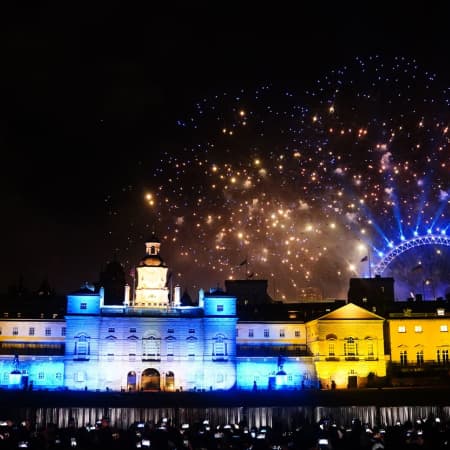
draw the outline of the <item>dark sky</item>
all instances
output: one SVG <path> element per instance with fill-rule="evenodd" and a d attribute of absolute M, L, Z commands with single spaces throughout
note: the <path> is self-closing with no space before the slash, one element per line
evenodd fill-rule
<path fill-rule="evenodd" d="M 269 6 L 239 7 L 223 2 L 211 7 L 194 1 L 164 9 L 141 9 L 130 7 L 128 3 L 100 2 L 72 9 L 64 2 L 45 6 L 17 6 L 4 9 L 2 16 L 2 44 L 0 144 L 2 148 L 2 264 L 0 290 L 4 291 L 23 274 L 27 286 L 33 290 L 45 276 L 60 293 L 74 290 L 85 280 L 95 281 L 106 260 L 115 253 L 104 239 L 110 225 L 104 202 L 105 197 L 139 184 L 142 173 L 158 154 L 164 142 L 175 139 L 174 122 L 199 97 L 215 90 L 267 82 L 306 84 L 324 71 L 357 55 L 383 54 L 411 56 L 445 79 L 449 74 L 448 8 L 431 2 L 394 8 L 379 2 L 361 2 L 345 6 L 337 4 L 345 2 L 314 2 L 314 6 L 303 6 L 307 2 L 288 2 L 297 5 L 296 9 L 279 2 Z"/>

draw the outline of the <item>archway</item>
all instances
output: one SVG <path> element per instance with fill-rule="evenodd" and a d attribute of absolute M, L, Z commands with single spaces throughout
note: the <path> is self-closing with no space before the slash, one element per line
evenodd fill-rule
<path fill-rule="evenodd" d="M 165 380 L 165 390 L 168 391 L 174 391 L 175 389 L 175 380 L 174 373 L 170 371 L 166 373 Z"/>
<path fill-rule="evenodd" d="M 136 376 L 136 372 L 132 371 L 130 371 L 127 376 L 127 391 L 135 391 L 136 389 L 136 384 L 137 380 Z"/>
<path fill-rule="evenodd" d="M 150 369 L 147 369 L 142 372 L 141 381 L 141 386 L 142 390 L 148 390 L 159 391 L 160 389 L 160 374 L 157 370 L 149 368 Z"/>

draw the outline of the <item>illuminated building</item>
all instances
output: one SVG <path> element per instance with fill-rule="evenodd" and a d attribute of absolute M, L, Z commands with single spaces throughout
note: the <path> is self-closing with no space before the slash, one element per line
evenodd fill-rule
<path fill-rule="evenodd" d="M 85 288 L 68 296 L 66 320 L 67 333 L 66 338 L 65 369 L 64 385 L 70 389 L 86 389 L 139 390 L 230 389 L 236 385 L 236 299 L 218 290 L 200 296 L 198 306 L 180 306 L 180 288 L 176 285 L 173 297 L 169 296 L 168 281 L 168 269 L 160 255 L 160 242 L 153 237 L 146 244 L 146 254 L 136 269 L 137 282 L 133 301 L 129 297 L 127 286 L 122 305 L 105 305 L 103 288 L 96 292 Z"/>
<path fill-rule="evenodd" d="M 65 317 L 52 320 L 4 318 L 0 324 L 0 354 L 1 386 L 13 388 L 26 387 L 28 380 L 37 388 L 140 390 L 230 389 L 236 385 L 236 298 L 218 290 L 200 294 L 198 306 L 182 306 L 179 285 L 169 296 L 168 281 L 168 270 L 160 255 L 160 242 L 151 238 L 146 244 L 146 253 L 136 268 L 137 280 L 133 299 L 128 286 L 123 286 L 122 302 L 105 301 L 105 289 L 87 285 L 67 296 L 67 311 Z"/>
<path fill-rule="evenodd" d="M 4 316 L 0 323 L 0 386 L 8 386 L 14 388 L 27 388 L 30 384 L 37 388 L 55 388 L 63 386 L 64 368 L 64 356 L 66 325 L 63 318 L 10 318 Z"/>
<path fill-rule="evenodd" d="M 225 292 L 218 289 L 199 292 L 198 303 L 184 305 L 180 286 L 171 286 L 170 273 L 160 254 L 160 243 L 155 237 L 146 242 L 146 253 L 135 269 L 136 284 L 130 288 L 125 282 L 120 265 L 113 261 L 102 274 L 100 287 L 86 285 L 67 296 L 65 314 L 57 313 L 22 314 L 18 309 L 5 312 L 0 320 L 0 387 L 46 389 L 148 391 L 259 389 L 348 388 L 364 387 L 389 382 L 414 384 L 419 382 L 413 374 L 424 373 L 433 376 L 419 380 L 447 380 L 450 343 L 448 332 L 450 317 L 443 303 L 437 310 L 434 302 L 390 302 L 369 292 L 372 311 L 346 301 L 287 303 L 273 301 L 267 293 L 267 282 L 263 280 L 236 280 L 226 282 Z M 381 305 L 387 311 L 386 318 L 375 313 Z M 378 286 L 384 279 L 377 279 L 373 286 Z M 403 308 L 402 312 L 394 312 L 396 308 Z"/>
<path fill-rule="evenodd" d="M 437 384 L 448 379 L 450 365 L 449 361 L 450 341 L 449 333 L 450 325 L 450 316 L 443 306 L 439 306 L 433 310 L 427 305 L 428 301 L 420 304 L 406 305 L 401 312 L 394 312 L 389 314 L 390 366 L 390 377 L 394 385 L 423 384 Z"/>
<path fill-rule="evenodd" d="M 297 321 L 267 321 L 239 321 L 237 331 L 238 351 L 238 360 L 237 364 L 238 386 L 243 389 L 250 389 L 254 386 L 259 389 L 297 389 L 317 386 L 313 361 L 306 344 L 306 332 L 305 323 Z"/>
<path fill-rule="evenodd" d="M 330 386 L 335 382 L 337 388 L 358 387 L 366 385 L 372 374 L 376 377 L 385 377 L 386 369 L 383 326 L 385 319 L 356 305 L 350 303 L 344 306 L 307 323 L 306 330 L 308 346 L 313 354 L 317 375 L 323 387 Z"/>

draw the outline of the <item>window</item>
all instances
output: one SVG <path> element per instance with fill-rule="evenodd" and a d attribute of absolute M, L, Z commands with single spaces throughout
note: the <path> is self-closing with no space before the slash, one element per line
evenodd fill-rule
<path fill-rule="evenodd" d="M 35 334 L 35 329 L 34 327 L 30 327 L 29 330 L 29 336 L 34 336 Z"/>
<path fill-rule="evenodd" d="M 189 333 L 192 334 L 194 334 L 195 333 L 195 329 L 189 329 Z"/>
<path fill-rule="evenodd" d="M 45 327 L 45 336 L 51 336 L 51 328 L 47 327 L 46 329 Z"/>
<path fill-rule="evenodd" d="M 445 309 L 443 308 L 438 308 L 437 311 L 437 315 L 440 316 L 444 316 L 445 314 Z"/>
<path fill-rule="evenodd" d="M 9 384 L 9 374 L 8 372 L 4 372 L 3 377 L 3 384 Z"/>
<path fill-rule="evenodd" d="M 136 333 L 136 328 L 130 328 L 129 331 L 131 333 Z"/>
<path fill-rule="evenodd" d="M 264 337 L 269 337 L 269 329 L 264 329 Z"/>
<path fill-rule="evenodd" d="M 2 328 L 0 326 L 0 336 L 2 333 Z"/>
<path fill-rule="evenodd" d="M 300 337 L 300 331 L 299 330 L 295 330 L 295 337 L 298 338 Z"/>
<path fill-rule="evenodd" d="M 405 333 L 406 331 L 406 327 L 403 325 L 399 326 L 398 327 L 398 332 L 401 333 Z"/>
<path fill-rule="evenodd" d="M 415 333 L 421 333 L 423 330 L 422 326 L 420 325 L 415 325 L 414 329 Z"/>
<path fill-rule="evenodd" d="M 285 335 L 285 330 L 284 329 L 280 329 L 280 337 L 283 337 L 284 339 Z"/>
<path fill-rule="evenodd" d="M 424 359 L 423 350 L 419 350 L 421 351 L 417 351 L 416 355 L 417 365 L 423 365 L 424 361 Z"/>
<path fill-rule="evenodd" d="M 367 345 L 368 352 L 368 356 L 371 357 L 375 356 L 374 355 L 374 346 L 372 342 L 369 342 Z"/>
<path fill-rule="evenodd" d="M 87 303 L 81 303 L 80 306 L 80 310 L 86 310 L 87 308 Z"/>
<path fill-rule="evenodd" d="M 442 358 L 443 364 L 448 364 L 449 360 L 448 350 L 443 350 L 442 353 Z"/>
<path fill-rule="evenodd" d="M 443 332 L 448 332 L 448 326 L 446 325 L 441 325 L 440 327 L 440 331 Z"/>
<path fill-rule="evenodd" d="M 44 378 L 44 372 L 39 372 L 38 375 L 38 379 L 43 380 Z"/>
<path fill-rule="evenodd" d="M 161 339 L 153 335 L 148 336 L 142 339 L 142 347 L 143 345 L 142 358 L 144 360 L 160 360 L 160 355 Z"/>
<path fill-rule="evenodd" d="M 19 335 L 18 334 L 18 327 L 13 327 L 13 332 L 11 333 L 15 336 Z"/>
<path fill-rule="evenodd" d="M 55 377 L 57 380 L 61 380 L 62 378 L 62 374 L 61 372 L 57 372 L 55 375 Z"/>
<path fill-rule="evenodd" d="M 174 333 L 174 329 L 168 329 L 167 332 L 169 334 L 173 334 Z"/>
<path fill-rule="evenodd" d="M 346 357 L 355 357 L 357 354 L 357 345 L 354 339 L 355 338 L 350 337 L 348 338 L 347 338 L 344 344 L 344 353 Z"/>
<path fill-rule="evenodd" d="M 440 350 L 438 348 L 436 358 L 438 364 L 440 364 L 441 360 Z"/>
<path fill-rule="evenodd" d="M 66 327 L 62 327 L 61 330 L 61 336 L 66 336 Z"/>
<path fill-rule="evenodd" d="M 76 382 L 84 382 L 86 378 L 85 375 L 86 374 L 82 371 L 79 371 L 74 374 L 74 378 Z"/>
<path fill-rule="evenodd" d="M 334 357 L 335 355 L 335 344 L 333 343 L 329 343 L 328 349 L 328 353 L 330 357 Z"/>
<path fill-rule="evenodd" d="M 111 327 L 109 328 L 108 329 L 109 334 L 110 333 L 114 333 L 115 332 L 115 328 Z"/>
<path fill-rule="evenodd" d="M 192 360 L 195 358 L 195 343 L 193 342 L 188 342 L 187 346 L 188 354 L 189 359 Z"/>
<path fill-rule="evenodd" d="M 136 354 L 134 353 L 129 353 L 129 361 L 135 361 L 136 359 Z"/>
<path fill-rule="evenodd" d="M 89 359 L 90 351 L 90 337 L 84 334 L 75 337 L 75 345 L 74 358 L 80 360 L 87 360 Z"/>
<path fill-rule="evenodd" d="M 254 337 L 254 331 L 253 329 L 249 329 L 248 333 L 248 337 Z"/>
<path fill-rule="evenodd" d="M 223 312 L 224 308 L 223 305 L 217 305 L 217 312 Z"/>
<path fill-rule="evenodd" d="M 227 341 L 226 337 L 222 334 L 219 334 L 214 337 L 213 341 L 213 345 L 212 354 L 213 360 L 226 360 L 227 358 Z"/>
<path fill-rule="evenodd" d="M 167 342 L 167 355 L 168 359 L 173 358 L 174 354 L 174 343 L 172 342 Z"/>
<path fill-rule="evenodd" d="M 407 365 L 407 351 L 405 350 L 401 351 L 400 352 L 400 364 L 404 366 Z"/>

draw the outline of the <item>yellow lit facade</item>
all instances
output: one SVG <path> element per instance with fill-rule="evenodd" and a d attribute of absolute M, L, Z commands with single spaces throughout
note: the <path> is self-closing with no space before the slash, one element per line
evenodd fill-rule
<path fill-rule="evenodd" d="M 317 319 L 306 323 L 306 330 L 307 344 L 313 356 L 317 376 L 323 388 L 332 388 L 335 382 L 336 388 L 366 387 L 371 377 L 386 377 L 386 361 L 384 349 L 384 339 L 383 330 L 385 319 L 369 311 L 354 304 L 350 303 Z"/>
<path fill-rule="evenodd" d="M 389 323 L 389 332 L 391 356 L 391 363 L 405 367 L 448 366 L 449 363 L 450 339 L 449 333 L 450 327 L 450 315 L 442 309 L 437 309 L 436 312 L 420 313 L 414 313 L 407 309 L 402 313 L 394 314 L 390 314 Z"/>

